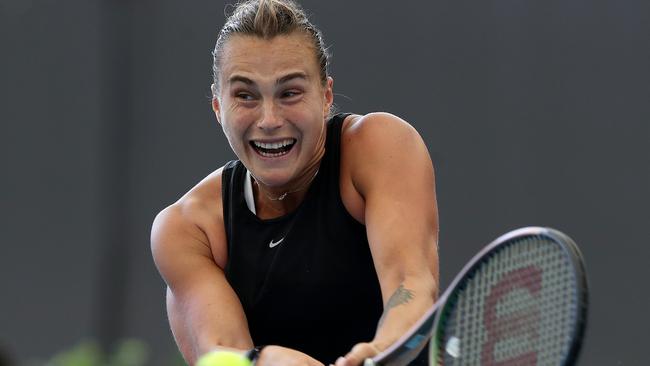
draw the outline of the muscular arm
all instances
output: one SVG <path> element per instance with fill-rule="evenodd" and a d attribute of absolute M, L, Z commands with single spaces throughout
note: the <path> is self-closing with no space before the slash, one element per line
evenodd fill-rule
<path fill-rule="evenodd" d="M 151 238 L 152 252 L 157 267 L 167 285 L 167 305 L 169 321 L 176 343 L 188 364 L 193 365 L 201 355 L 209 351 L 225 350 L 243 353 L 251 349 L 253 345 L 243 308 L 235 292 L 227 281 L 223 269 L 227 261 L 226 241 L 220 202 L 220 174 L 201 183 L 179 201 L 161 212 L 154 221 Z M 272 345 L 264 348 L 256 363 L 260 366 L 323 366 L 320 362 L 301 352 L 281 346 Z"/>
<path fill-rule="evenodd" d="M 401 336 L 436 300 L 438 288 L 438 268 L 437 245 L 438 223 L 433 168 L 426 147 L 417 132 L 405 122 L 392 115 L 384 114 L 370 114 L 353 123 L 344 135 L 346 150 L 344 154 L 352 183 L 364 201 L 362 217 L 365 223 L 369 242 L 380 284 L 385 308 L 372 342 L 357 345 L 338 365 L 356 365 L 387 347 Z"/>
<path fill-rule="evenodd" d="M 252 343 L 243 309 L 236 295 L 226 280 L 223 270 L 215 261 L 225 262 L 225 250 L 222 254 L 215 245 L 225 245 L 225 234 L 217 227 L 201 227 L 201 220 L 209 212 L 196 196 L 201 192 L 191 192 L 188 196 L 164 210 L 156 218 L 153 225 L 151 241 L 153 257 L 161 275 L 167 284 L 167 306 L 170 325 L 176 341 L 184 357 L 189 364 L 194 364 L 199 355 L 216 348 L 226 348 L 244 351 L 252 347 Z"/>

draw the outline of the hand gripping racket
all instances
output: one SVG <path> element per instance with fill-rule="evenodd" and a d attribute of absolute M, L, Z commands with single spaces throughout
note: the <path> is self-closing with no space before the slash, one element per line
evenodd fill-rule
<path fill-rule="evenodd" d="M 480 251 L 463 269 L 436 303 L 409 331 L 390 347 L 373 358 L 365 361 L 364 365 L 407 365 L 418 353 L 430 338 L 429 365 L 459 366 L 572 365 L 577 359 L 586 322 L 588 288 L 582 256 L 576 244 L 565 234 L 551 228 L 529 227 L 513 231 L 500 237 Z"/>

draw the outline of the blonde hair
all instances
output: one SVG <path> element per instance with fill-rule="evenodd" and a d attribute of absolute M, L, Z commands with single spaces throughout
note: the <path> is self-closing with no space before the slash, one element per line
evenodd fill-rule
<path fill-rule="evenodd" d="M 291 0 L 247 0 L 237 4 L 234 10 L 228 18 L 220 32 L 213 53 L 213 85 L 212 90 L 213 96 L 217 96 L 219 81 L 219 72 L 223 48 L 227 40 L 234 34 L 255 36 L 264 39 L 271 39 L 279 35 L 286 35 L 296 32 L 302 32 L 308 37 L 315 52 L 316 58 L 319 64 L 319 72 L 321 81 L 325 86 L 328 75 L 329 55 L 324 45 L 322 34 L 309 20 L 304 11 L 298 4 Z"/>

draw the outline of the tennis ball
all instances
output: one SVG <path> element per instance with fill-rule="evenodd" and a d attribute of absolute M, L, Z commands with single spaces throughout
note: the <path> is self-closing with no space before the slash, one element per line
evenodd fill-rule
<path fill-rule="evenodd" d="M 214 351 L 207 353 L 200 357 L 195 366 L 251 366 L 252 364 L 248 358 L 241 354 L 233 352 L 223 351 Z"/>

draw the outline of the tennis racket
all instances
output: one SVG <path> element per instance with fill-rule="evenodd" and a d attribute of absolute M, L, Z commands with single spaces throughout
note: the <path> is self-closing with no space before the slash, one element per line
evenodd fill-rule
<path fill-rule="evenodd" d="M 429 365 L 472 365 L 508 366 L 523 365 L 573 365 L 577 359 L 586 322 L 588 288 L 582 256 L 576 244 L 565 234 L 551 228 L 529 227 L 513 231 L 498 238 L 478 253 L 463 269 L 436 303 L 409 331 L 390 347 L 373 358 L 365 361 L 364 366 L 385 366 L 406 365 L 415 358 L 429 340 Z"/>

